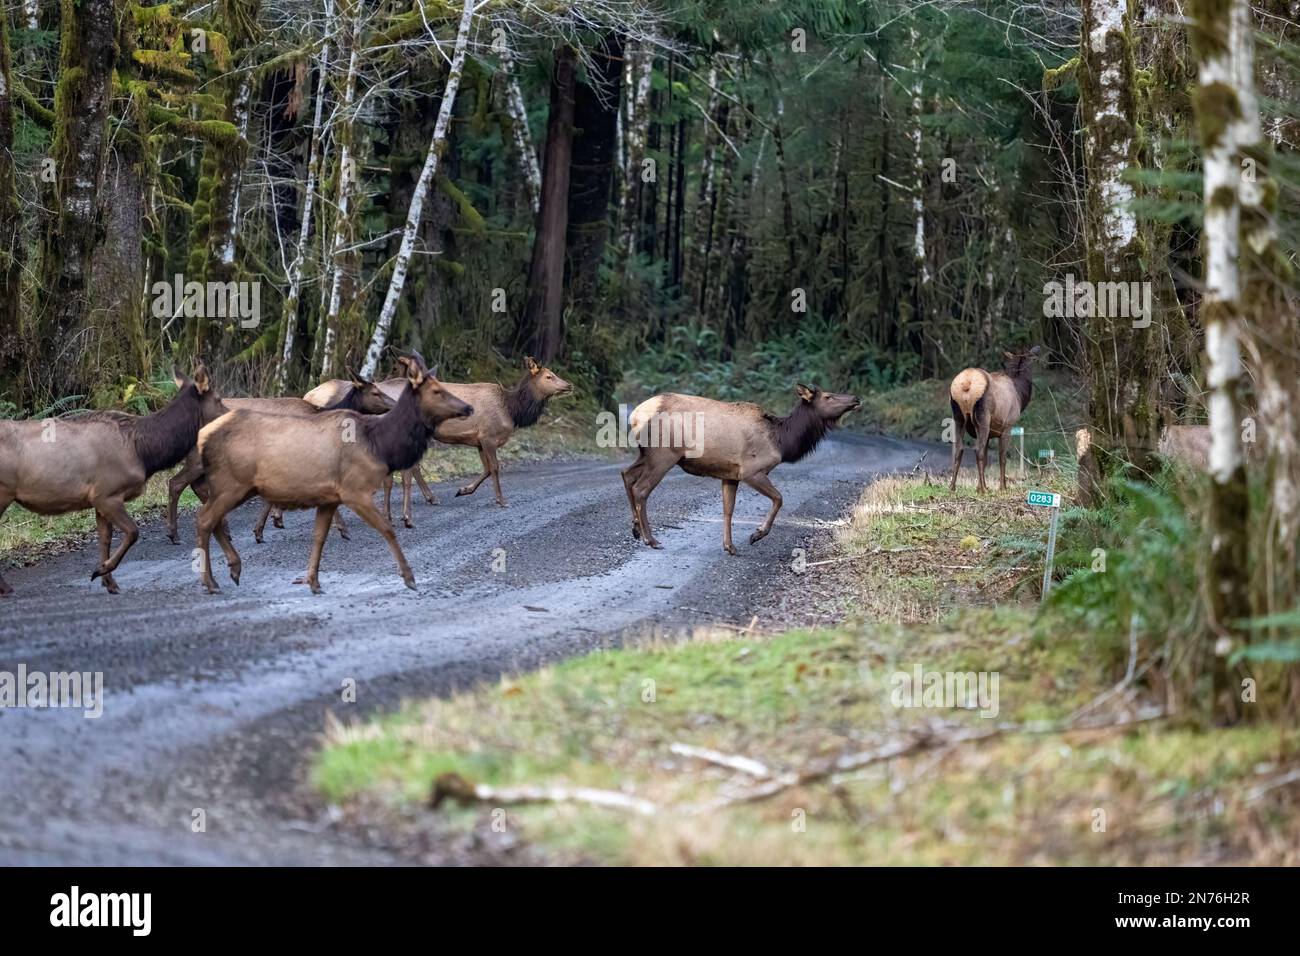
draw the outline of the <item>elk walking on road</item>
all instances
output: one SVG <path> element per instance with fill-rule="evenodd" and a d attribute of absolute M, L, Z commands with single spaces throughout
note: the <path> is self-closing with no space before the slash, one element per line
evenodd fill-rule
<path fill-rule="evenodd" d="M 0 422 L 0 516 L 14 501 L 36 514 L 51 515 L 90 509 L 95 511 L 101 558 L 91 578 L 100 578 L 108 593 L 120 593 L 113 574 L 138 537 L 138 526 L 126 509 L 126 503 L 141 495 L 151 474 L 176 466 L 194 447 L 201 428 L 227 411 L 212 386 L 205 366 L 197 364 L 192 381 L 176 371 L 177 394 L 162 410 L 143 417 L 115 411 L 86 413 L 66 418 Z M 123 535 L 120 545 L 110 554 L 114 529 Z M 0 575 L 0 595 L 12 592 Z"/>
<path fill-rule="evenodd" d="M 198 543 L 201 554 L 203 582 L 210 594 L 218 590 L 210 565 L 210 536 L 215 532 L 227 560 L 232 581 L 238 583 L 242 564 L 222 520 L 228 512 L 256 494 L 272 505 L 288 508 L 316 508 L 314 535 L 305 580 L 314 593 L 320 593 L 318 571 L 331 521 L 339 505 L 346 505 L 386 539 L 406 586 L 415 589 L 414 577 L 389 522 L 373 501 L 387 474 L 413 466 L 423 455 L 437 425 L 450 418 L 471 416 L 473 408 L 444 389 L 417 353 L 399 359 L 407 373 L 407 387 L 392 410 L 381 416 L 365 416 L 353 411 L 324 411 L 311 416 L 269 415 L 246 410 L 231 411 L 203 429 L 199 436 L 199 449 L 209 486 L 209 498 L 198 514 Z"/>
<path fill-rule="evenodd" d="M 860 406 L 858 396 L 825 392 L 801 384 L 795 387 L 799 400 L 790 413 L 783 417 L 768 414 L 757 404 L 723 402 L 696 396 L 667 393 L 649 399 L 635 408 L 628 420 L 638 443 L 638 459 L 621 473 L 632 514 L 632 535 L 654 548 L 662 547 L 653 534 L 646 510 L 647 497 L 675 465 L 689 474 L 721 480 L 723 508 L 723 549 L 733 555 L 737 554 L 732 542 L 732 516 L 739 484 L 744 483 L 767 497 L 772 503 L 767 517 L 749 539 L 752 545 L 769 534 L 784 500 L 767 475 L 781 462 L 797 462 L 810 453 L 845 414 Z"/>

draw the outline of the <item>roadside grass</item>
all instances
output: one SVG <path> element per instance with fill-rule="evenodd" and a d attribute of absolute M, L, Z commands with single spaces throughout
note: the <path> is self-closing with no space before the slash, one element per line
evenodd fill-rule
<path fill-rule="evenodd" d="M 332 725 L 314 767 L 314 782 L 327 797 L 375 818 L 445 834 L 489 836 L 503 826 L 562 861 L 645 864 L 1172 864 L 1300 862 L 1300 819 L 1286 775 L 1300 763 L 1300 729 L 1259 725 L 1216 730 L 1174 721 L 1048 733 L 1034 722 L 1061 723 L 1113 687 L 1118 679 L 1108 647 L 1036 610 L 1041 569 L 1008 567 L 1008 541 L 1043 536 L 1047 513 L 1024 504 L 1024 486 L 979 498 L 964 477 L 956 495 L 925 475 L 869 485 L 850 519 L 838 530 L 831 557 L 811 561 L 804 573 L 857 596 L 850 618 L 835 628 L 778 633 L 701 631 L 679 644 L 656 639 L 592 654 L 446 698 L 410 703 L 401 712 L 353 725 Z M 803 768 L 820 759 L 868 750 L 924 730 L 942 740 L 999 724 L 1032 727 L 985 741 L 948 745 L 787 788 L 762 801 L 716 804 L 749 792 L 761 779 L 680 750 L 680 745 L 758 760 L 774 774 Z M 649 816 L 576 802 L 456 804 L 417 813 L 443 773 L 480 785 L 592 787 L 650 801 L 659 809 Z M 997 694 L 963 708 L 899 707 L 894 692 L 919 666 L 923 673 L 998 674 Z M 1034 486 L 1069 493 L 1068 476 L 1050 473 Z"/>

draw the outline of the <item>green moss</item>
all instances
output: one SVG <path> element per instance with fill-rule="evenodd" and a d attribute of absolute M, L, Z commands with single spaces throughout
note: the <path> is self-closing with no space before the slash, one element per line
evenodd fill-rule
<path fill-rule="evenodd" d="M 1241 118 L 1241 105 L 1235 88 L 1227 83 L 1218 82 L 1198 86 L 1194 94 L 1194 102 L 1202 147 L 1208 151 L 1218 147 L 1229 126 Z"/>
<path fill-rule="evenodd" d="M 438 189 L 451 200 L 458 210 L 460 220 L 470 229 L 475 232 L 480 232 L 484 229 L 486 224 L 484 218 L 473 205 L 467 196 L 445 175 L 439 174 L 436 178 L 435 183 Z"/>

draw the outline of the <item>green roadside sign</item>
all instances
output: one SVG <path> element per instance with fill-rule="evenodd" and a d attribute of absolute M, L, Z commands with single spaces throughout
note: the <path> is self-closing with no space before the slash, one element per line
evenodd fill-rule
<path fill-rule="evenodd" d="M 1046 599 L 1051 586 L 1053 564 L 1057 535 L 1057 524 L 1062 498 L 1061 494 L 1046 491 L 1030 490 L 1027 495 L 1027 503 L 1032 506 L 1052 508 L 1047 545 L 1044 574 L 1042 582 L 1042 600 Z"/>

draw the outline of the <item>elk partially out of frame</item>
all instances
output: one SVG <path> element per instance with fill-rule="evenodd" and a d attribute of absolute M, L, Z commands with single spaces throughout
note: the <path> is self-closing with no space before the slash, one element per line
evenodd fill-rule
<path fill-rule="evenodd" d="M 767 475 L 781 462 L 796 462 L 809 454 L 845 414 L 861 405 L 857 395 L 826 393 L 815 387 L 797 385 L 798 403 L 784 418 L 766 413 L 758 404 L 728 403 L 695 396 L 669 393 L 653 397 L 636 407 L 628 420 L 638 444 L 638 459 L 621 473 L 632 514 L 632 535 L 654 548 L 662 547 L 652 532 L 646 508 L 649 495 L 674 465 L 695 476 L 715 478 L 721 480 L 723 504 L 722 545 L 729 554 L 735 555 L 731 524 L 738 486 L 743 482 L 772 501 L 768 516 L 749 539 L 752 545 L 768 535 L 783 504 L 782 497 Z"/>
<path fill-rule="evenodd" d="M 212 386 L 205 366 L 198 364 L 191 381 L 176 371 L 177 394 L 167 406 L 152 415 L 137 416 L 121 412 L 97 412 L 55 419 L 0 422 L 0 516 L 14 501 L 36 514 L 51 515 L 90 509 L 95 510 L 101 559 L 93 574 L 111 594 L 119 592 L 113 573 L 139 537 L 138 526 L 126 509 L 126 503 L 140 496 L 151 474 L 176 466 L 194 447 L 201 427 L 227 411 Z M 118 548 L 110 554 L 114 528 L 124 536 Z M 0 576 L 0 595 L 12 592 Z"/>
<path fill-rule="evenodd" d="M 320 592 L 318 573 L 325 541 L 334 512 L 344 504 L 383 535 L 396 559 L 403 581 L 414 590 L 414 577 L 390 524 L 372 498 L 390 472 L 411 467 L 422 457 L 437 425 L 447 419 L 472 415 L 472 407 L 447 392 L 427 368 L 418 353 L 401 359 L 408 385 L 392 410 L 382 416 L 365 416 L 352 411 L 325 411 L 306 417 L 271 415 L 244 410 L 230 412 L 202 430 L 199 437 L 199 448 L 211 495 L 198 514 L 198 543 L 201 554 L 203 582 L 210 593 L 218 590 L 210 565 L 210 536 L 215 532 L 228 562 L 231 578 L 238 584 L 242 564 L 223 523 L 224 515 L 255 494 L 279 508 L 317 508 L 312 548 L 304 580 L 315 594 Z"/>

